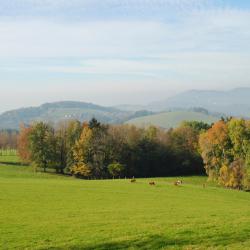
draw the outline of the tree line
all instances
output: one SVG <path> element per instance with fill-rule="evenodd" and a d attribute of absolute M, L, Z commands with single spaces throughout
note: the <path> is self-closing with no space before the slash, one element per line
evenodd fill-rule
<path fill-rule="evenodd" d="M 78 121 L 70 121 L 61 123 L 55 126 L 43 122 L 39 122 L 28 127 L 21 126 L 18 141 L 18 153 L 23 162 L 31 163 L 45 171 L 48 169 L 54 169 L 58 173 L 62 173 L 71 174 L 79 178 L 138 177 L 170 176 L 179 175 L 195 175 L 205 173 L 202 160 L 199 151 L 199 136 L 202 131 L 206 131 L 210 126 L 201 122 L 186 122 L 176 129 L 165 130 L 151 126 L 147 128 L 140 128 L 130 125 L 110 125 L 102 124 L 93 118 L 89 123 L 81 123 Z"/>
<path fill-rule="evenodd" d="M 210 180 L 214 180 L 226 187 L 241 189 L 250 189 L 250 120 L 227 118 L 219 121 L 212 125 L 201 122 L 183 122 L 178 128 L 166 130 L 152 126 L 143 129 L 132 125 L 109 125 L 103 124 L 94 119 L 87 123 L 81 123 L 77 121 L 71 121 L 63 122 L 55 126 L 43 122 L 39 122 L 28 127 L 21 126 L 18 138 L 18 153 L 23 162 L 30 163 L 43 170 L 54 169 L 57 173 L 70 174 L 80 178 L 94 179 L 98 178 L 133 177 L 147 177 L 207 174 Z"/>
<path fill-rule="evenodd" d="M 0 155 L 11 154 L 15 154 L 17 146 L 17 143 L 18 131 L 14 130 L 0 130 Z"/>

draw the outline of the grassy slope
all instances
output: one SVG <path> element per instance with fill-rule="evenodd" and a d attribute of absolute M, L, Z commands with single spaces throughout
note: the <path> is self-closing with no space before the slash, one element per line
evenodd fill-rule
<path fill-rule="evenodd" d="M 175 112 L 171 112 L 161 113 L 153 115 L 136 118 L 128 121 L 127 123 L 132 124 L 139 126 L 142 126 L 153 125 L 165 128 L 169 128 L 178 126 L 181 122 L 185 120 L 188 121 L 203 121 L 208 123 L 212 123 L 218 120 L 218 118 L 200 113 L 196 112 L 181 111 L 177 111 Z"/>
<path fill-rule="evenodd" d="M 175 178 L 161 178 L 155 179 L 157 186 L 148 186 L 148 179 L 141 179 L 133 185 L 127 180 L 80 181 L 72 178 L 33 172 L 29 167 L 13 166 L 0 166 L 0 249 L 111 249 L 245 249 L 249 249 L 250 243 L 250 193 L 222 189 L 212 186 L 202 187 L 206 177 L 195 177 L 183 178 L 185 184 L 181 187 L 175 187 L 172 183 Z"/>

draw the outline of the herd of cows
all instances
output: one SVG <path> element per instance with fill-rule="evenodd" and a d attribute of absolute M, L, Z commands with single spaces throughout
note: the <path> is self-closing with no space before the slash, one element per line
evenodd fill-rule
<path fill-rule="evenodd" d="M 182 180 L 178 180 L 174 182 L 174 185 L 176 186 L 180 186 L 184 183 L 183 182 Z M 156 184 L 156 182 L 152 181 L 150 181 L 149 184 L 151 186 L 155 186 Z M 136 181 L 137 180 L 133 177 L 130 181 L 131 183 L 135 183 Z"/>

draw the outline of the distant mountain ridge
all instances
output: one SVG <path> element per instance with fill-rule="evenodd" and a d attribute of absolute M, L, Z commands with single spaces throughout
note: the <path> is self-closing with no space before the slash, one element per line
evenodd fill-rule
<path fill-rule="evenodd" d="M 201 107 L 213 112 L 217 112 L 224 113 L 228 115 L 250 117 L 250 88 L 237 88 L 229 91 L 193 90 L 187 91 L 176 95 L 163 101 L 152 103 L 146 107 L 146 109 L 156 111 L 161 111 L 170 110 L 174 108 L 178 108 L 187 109 L 197 107 Z"/>

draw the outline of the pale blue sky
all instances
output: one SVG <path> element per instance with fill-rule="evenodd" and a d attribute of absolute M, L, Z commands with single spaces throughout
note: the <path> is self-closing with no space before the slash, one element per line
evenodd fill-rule
<path fill-rule="evenodd" d="M 141 104 L 166 98 L 178 92 L 190 89 L 228 89 L 236 87 L 250 87 L 250 1 L 245 0 L 90 0 L 0 0 L 0 112 L 5 110 L 23 106 L 37 105 L 47 101 L 70 100 L 87 101 L 107 105 L 113 105 L 122 103 Z"/>

